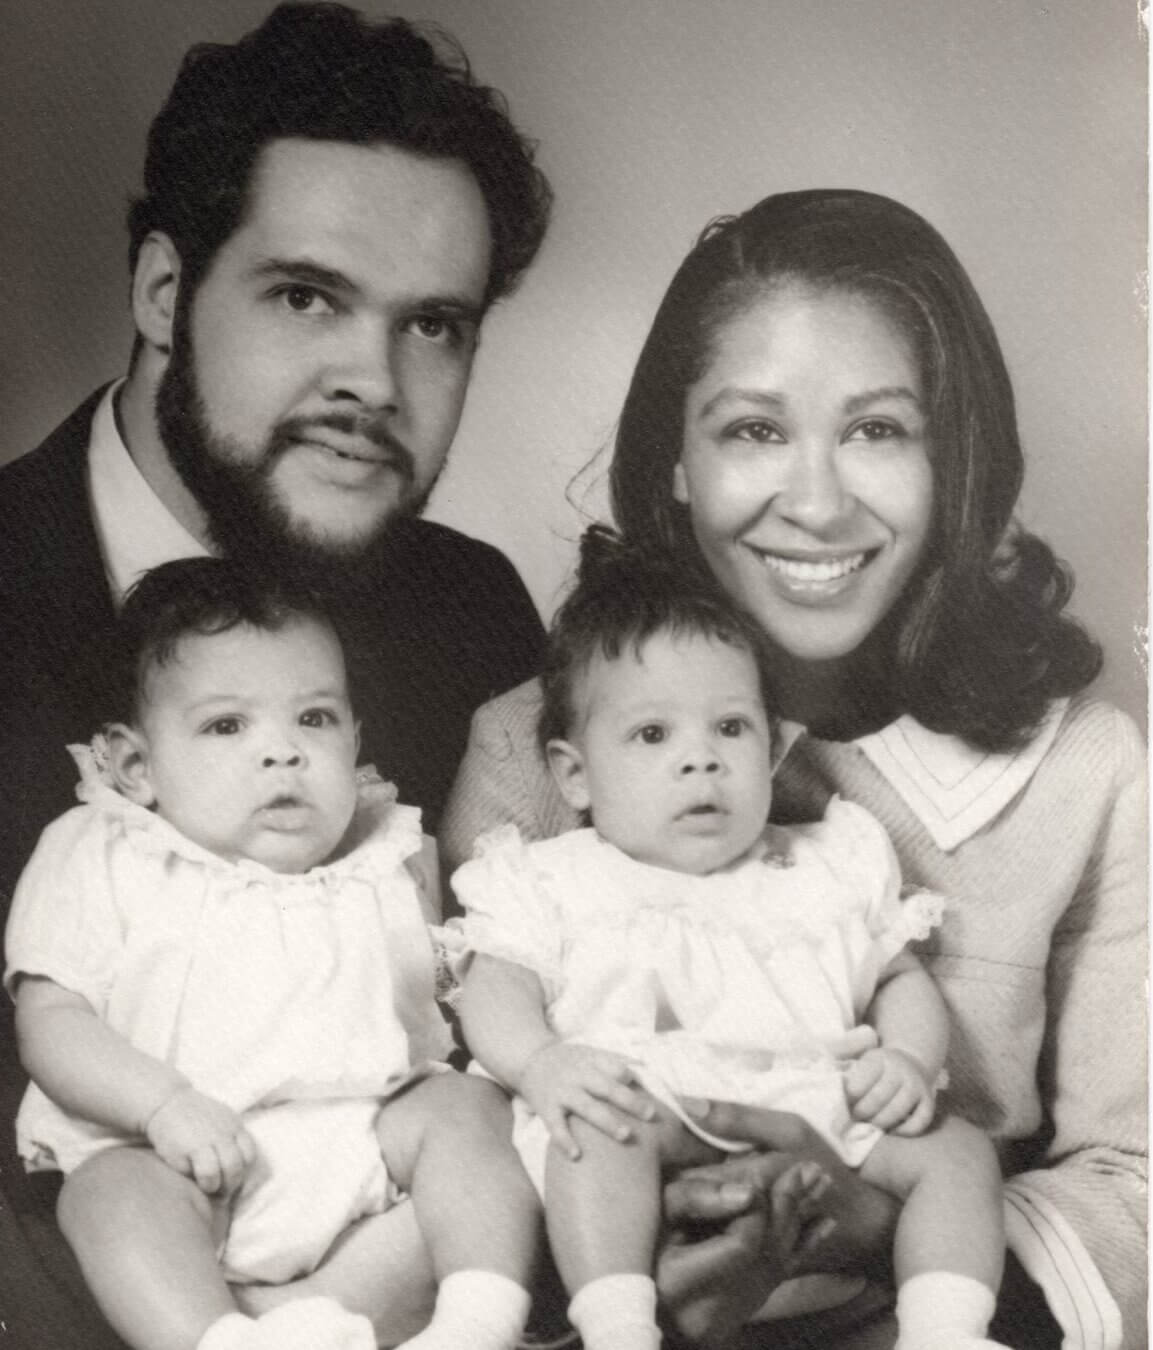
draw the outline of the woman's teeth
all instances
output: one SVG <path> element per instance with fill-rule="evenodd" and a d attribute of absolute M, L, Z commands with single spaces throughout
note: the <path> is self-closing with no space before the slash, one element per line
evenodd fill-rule
<path fill-rule="evenodd" d="M 785 557 L 769 553 L 762 553 L 763 562 L 771 569 L 793 580 L 817 583 L 834 581 L 860 569 L 868 559 L 866 551 L 833 559 L 808 561 Z"/>

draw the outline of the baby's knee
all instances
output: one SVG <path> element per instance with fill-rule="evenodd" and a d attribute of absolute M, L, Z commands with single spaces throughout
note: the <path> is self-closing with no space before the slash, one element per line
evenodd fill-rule
<path fill-rule="evenodd" d="M 72 1244 L 84 1237 L 91 1225 L 107 1230 L 117 1227 L 152 1197 L 169 1199 L 173 1205 L 188 1204 L 199 1210 L 207 1221 L 212 1203 L 190 1179 L 175 1171 L 150 1150 L 142 1147 L 118 1147 L 104 1150 L 88 1158 L 65 1178 L 57 1203 L 57 1219 L 62 1232 Z"/>
<path fill-rule="evenodd" d="M 975 1189 L 982 1186 L 999 1187 L 1001 1180 L 1000 1162 L 993 1143 L 985 1132 L 961 1117 L 946 1116 L 929 1133 L 916 1139 L 921 1160 L 921 1171 L 933 1171 L 961 1178 Z"/>

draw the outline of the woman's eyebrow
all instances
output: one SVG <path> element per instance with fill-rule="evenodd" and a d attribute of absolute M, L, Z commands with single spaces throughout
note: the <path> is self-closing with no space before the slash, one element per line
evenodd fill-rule
<path fill-rule="evenodd" d="M 878 402 L 889 401 L 900 401 L 907 402 L 920 410 L 921 402 L 915 391 L 906 386 L 884 386 L 879 388 L 862 392 L 851 396 L 845 400 L 844 407 L 845 412 L 850 415 L 864 410 Z"/>
<path fill-rule="evenodd" d="M 787 408 L 787 400 L 781 395 L 769 390 L 748 389 L 734 386 L 730 386 L 720 390 L 704 403 L 698 415 L 702 418 L 731 402 L 756 405 L 781 414 Z"/>

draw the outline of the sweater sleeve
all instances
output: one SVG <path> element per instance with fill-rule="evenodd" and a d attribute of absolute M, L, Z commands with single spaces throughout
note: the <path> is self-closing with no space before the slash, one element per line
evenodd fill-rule
<path fill-rule="evenodd" d="M 438 839 L 444 867 L 451 872 L 472 857 L 475 840 L 501 825 L 515 825 L 526 842 L 548 838 L 575 827 L 581 822 L 562 799 L 538 745 L 536 731 L 540 705 L 539 683 L 534 680 L 482 706 L 473 717 L 468 745 L 440 824 Z"/>
<path fill-rule="evenodd" d="M 1147 872 L 1145 748 L 1130 719 L 1114 711 L 1118 747 L 1113 807 L 1104 820 L 1090 864 L 1054 936 L 1048 968 L 1048 1027 L 1040 1069 L 1053 1132 L 1044 1167 L 1020 1174 L 1009 1182 L 1007 1219 L 1011 1244 L 1028 1272 L 1045 1289 L 1050 1305 L 1071 1338 L 1064 1343 L 1094 1350 L 1138 1350 L 1146 1345 L 1145 1128 L 1147 1098 L 1145 1001 Z"/>

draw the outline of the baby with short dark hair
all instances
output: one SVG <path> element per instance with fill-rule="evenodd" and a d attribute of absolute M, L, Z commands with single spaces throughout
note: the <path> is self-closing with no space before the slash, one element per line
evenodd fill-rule
<path fill-rule="evenodd" d="M 229 1283 L 286 1283 L 312 1271 L 352 1222 L 411 1197 L 441 1285 L 432 1326 L 406 1344 L 426 1350 L 468 1346 L 511 1350 L 527 1316 L 539 1206 L 509 1141 L 508 1104 L 496 1086 L 449 1069 L 450 1034 L 434 1000 L 434 955 L 427 924 L 435 917 L 435 875 L 416 808 L 400 805 L 376 772 L 356 769 L 358 736 L 339 638 L 313 601 L 216 558 L 171 562 L 146 575 L 128 596 L 119 626 L 126 698 L 123 719 L 105 728 L 101 761 L 79 746 L 81 804 L 48 827 L 20 882 L 8 927 L 5 984 L 15 999 L 21 1055 L 33 1080 L 16 1121 L 20 1151 L 29 1169 L 65 1171 L 59 1217 L 96 1299 L 115 1330 L 136 1350 L 376 1350 L 371 1322 L 320 1296 L 286 1302 L 255 1320 L 240 1312 Z"/>

